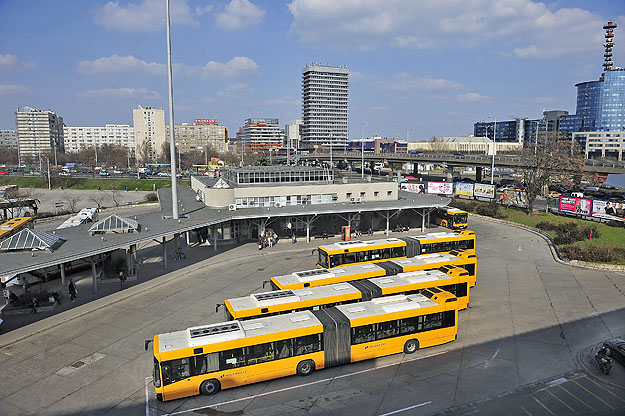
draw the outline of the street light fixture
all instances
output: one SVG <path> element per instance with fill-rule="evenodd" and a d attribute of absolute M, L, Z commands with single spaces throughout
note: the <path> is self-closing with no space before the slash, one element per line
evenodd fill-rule
<path fill-rule="evenodd" d="M 495 163 L 496 143 L 496 132 L 497 120 L 496 116 L 494 117 L 488 117 L 489 119 L 494 118 L 493 140 L 492 158 L 491 169 L 491 185 L 494 184 L 494 173 Z"/>

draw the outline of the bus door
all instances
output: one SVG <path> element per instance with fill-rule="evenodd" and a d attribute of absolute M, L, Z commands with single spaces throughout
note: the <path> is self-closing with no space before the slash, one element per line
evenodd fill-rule
<path fill-rule="evenodd" d="M 349 363 L 351 362 L 351 327 L 349 319 L 340 311 L 334 307 L 311 312 L 323 323 L 323 326 L 324 368 Z"/>

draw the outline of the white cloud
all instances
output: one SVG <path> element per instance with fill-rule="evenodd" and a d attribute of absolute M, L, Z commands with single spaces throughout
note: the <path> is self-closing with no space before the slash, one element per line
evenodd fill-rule
<path fill-rule="evenodd" d="M 31 90 L 23 86 L 19 85 L 1 85 L 0 83 L 0 95 L 10 95 L 27 93 Z"/>
<path fill-rule="evenodd" d="M 119 73 L 139 73 L 155 75 L 162 75 L 166 73 L 166 65 L 161 63 L 144 61 L 131 55 L 125 56 L 113 55 L 109 57 L 104 57 L 91 61 L 81 61 L 78 65 L 78 72 L 85 75 L 96 74 Z M 225 62 L 210 61 L 203 66 L 197 65 L 174 64 L 173 69 L 175 75 L 180 75 L 192 77 L 207 77 L 227 78 L 231 79 L 255 75 L 259 70 L 259 66 L 251 58 L 245 57 L 235 57 L 229 61 Z"/>
<path fill-rule="evenodd" d="M 94 98 L 112 98 L 119 97 L 123 98 L 128 97 L 137 97 L 145 99 L 154 99 L 160 97 L 160 96 L 157 92 L 143 88 L 138 89 L 130 88 L 104 88 L 106 89 L 89 90 L 79 93 L 80 96 Z"/>
<path fill-rule="evenodd" d="M 19 61 L 16 55 L 10 54 L 0 54 L 0 70 L 28 69 L 34 67 L 34 64 L 21 61 Z"/>
<path fill-rule="evenodd" d="M 236 78 L 254 75 L 259 72 L 259 66 L 251 59 L 247 57 L 235 57 L 227 62 L 208 61 L 204 66 L 184 66 L 179 69 L 189 76 L 198 76 L 206 78 L 210 77 L 231 78 Z"/>
<path fill-rule="evenodd" d="M 199 6 L 197 6 L 195 10 L 195 14 L 199 16 L 209 13 L 213 10 L 213 5 L 207 5 L 203 7 Z"/>
<path fill-rule="evenodd" d="M 81 61 L 78 65 L 78 72 L 82 74 L 112 73 L 133 72 L 141 72 L 156 75 L 164 74 L 167 68 L 164 64 L 153 62 L 149 62 L 136 58 L 132 55 L 124 56 L 113 55 L 109 57 L 104 57 L 91 61 Z"/>
<path fill-rule="evenodd" d="M 403 72 L 391 76 L 387 78 L 378 78 L 372 81 L 372 86 L 378 89 L 399 93 L 419 91 L 429 91 L 452 90 L 459 89 L 464 87 L 462 84 L 452 81 L 440 78 L 422 77 L 418 77 L 409 73 Z"/>
<path fill-rule="evenodd" d="M 473 102 L 484 101 L 489 99 L 489 97 L 473 92 L 468 92 L 470 93 L 463 94 L 459 94 L 457 97 L 458 101 L 465 102 Z"/>
<path fill-rule="evenodd" d="M 248 93 L 254 90 L 244 83 L 239 82 L 237 83 L 231 84 L 226 87 L 222 90 L 216 93 L 217 96 L 223 98 L 228 98 L 237 97 L 243 94 Z"/>
<path fill-rule="evenodd" d="M 416 1 L 394 0 L 291 0 L 288 7 L 293 17 L 291 32 L 297 35 L 302 42 L 318 46 L 328 46 L 344 50 L 355 49 L 369 51 L 391 46 L 402 48 L 423 49 L 463 47 L 470 48 L 492 41 L 497 53 L 519 59 L 538 58 L 551 58 L 594 50 L 602 44 L 604 18 L 594 13 L 578 8 L 559 8 L 530 0 L 426 0 Z"/>
<path fill-rule="evenodd" d="M 216 23 L 219 28 L 229 30 L 237 30 L 250 28 L 260 23 L 266 14 L 267 13 L 248 0 L 231 0 L 229 4 L 225 7 L 225 11 L 216 15 Z"/>
<path fill-rule="evenodd" d="M 142 0 L 138 3 L 121 4 L 117 1 L 110 1 L 96 11 L 94 19 L 96 24 L 100 25 L 109 29 L 113 29 L 130 32 L 153 31 L 157 31 L 164 27 L 166 18 L 165 5 L 162 0 Z M 172 24 L 198 25 L 198 23 L 194 18 L 190 9 L 185 0 L 173 0 L 170 4 L 170 14 Z"/>

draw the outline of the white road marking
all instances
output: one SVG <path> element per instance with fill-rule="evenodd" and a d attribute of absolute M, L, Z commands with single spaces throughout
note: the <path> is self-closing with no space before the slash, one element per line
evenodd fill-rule
<path fill-rule="evenodd" d="M 491 359 L 487 361 L 486 360 L 484 364 L 484 368 L 486 368 L 490 367 L 490 366 L 499 353 L 500 351 L 500 349 L 498 349 L 491 358 Z"/>
<path fill-rule="evenodd" d="M 107 356 L 107 355 L 96 352 L 89 355 L 73 363 L 66 367 L 60 369 L 55 373 L 62 376 L 66 376 L 75 372 Z"/>
<path fill-rule="evenodd" d="M 173 416 L 219 406 L 253 399 L 273 394 L 321 383 L 365 373 L 376 370 L 393 366 L 400 364 L 419 360 L 444 354 L 448 351 L 441 351 L 443 352 L 434 353 L 426 356 L 414 358 L 409 360 L 403 360 L 399 362 L 374 367 L 367 369 L 330 378 L 323 379 L 312 382 L 289 387 L 272 391 L 257 394 L 257 395 L 240 398 L 218 403 L 213 404 L 206 406 L 189 409 L 171 413 L 164 415 L 165 416 Z M 146 401 L 146 407 L 147 405 L 147 399 Z"/>
<path fill-rule="evenodd" d="M 146 416 L 151 416 L 151 408 L 149 405 L 149 385 L 152 380 L 152 377 L 146 377 L 145 380 L 145 412 Z"/>
<path fill-rule="evenodd" d="M 408 407 L 379 415 L 380 416 L 387 416 L 399 413 L 416 408 L 421 407 L 426 405 L 431 404 L 431 401 L 427 401 L 419 404 Z"/>

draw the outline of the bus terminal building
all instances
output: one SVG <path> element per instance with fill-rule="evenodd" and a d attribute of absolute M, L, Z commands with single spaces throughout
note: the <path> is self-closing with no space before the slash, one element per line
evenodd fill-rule
<path fill-rule="evenodd" d="M 83 264 L 92 270 L 93 290 L 97 293 L 98 281 L 107 276 L 114 276 L 122 268 L 129 277 L 141 279 L 141 266 L 137 260 L 137 249 L 149 243 L 158 243 L 162 248 L 163 267 L 168 269 L 168 260 L 180 253 L 167 252 L 167 244 L 175 235 L 182 236 L 182 251 L 186 244 L 203 245 L 216 250 L 218 245 L 242 243 L 255 240 L 268 229 L 282 238 L 290 238 L 293 234 L 309 241 L 315 237 L 339 234 L 345 225 L 364 233 L 369 230 L 385 230 L 387 234 L 399 225 L 425 229 L 429 213 L 434 209 L 449 204 L 450 199 L 433 195 L 420 195 L 399 191 L 397 183 L 392 181 L 378 182 L 336 180 L 330 171 L 311 167 L 246 167 L 225 169 L 218 178 L 192 178 L 191 187 L 181 187 L 178 191 L 179 219 L 172 219 L 171 190 L 165 188 L 158 191 L 160 211 L 124 218 L 124 214 L 107 216 L 100 214 L 100 222 L 55 230 L 54 236 L 37 234 L 35 240 L 54 241 L 49 247 L 26 246 L 17 241 L 3 245 L 7 250 L 0 250 L 0 277 L 3 283 L 13 282 L 21 274 L 41 276 L 44 281 L 59 277 L 64 282 L 66 277 L 76 266 Z"/>

